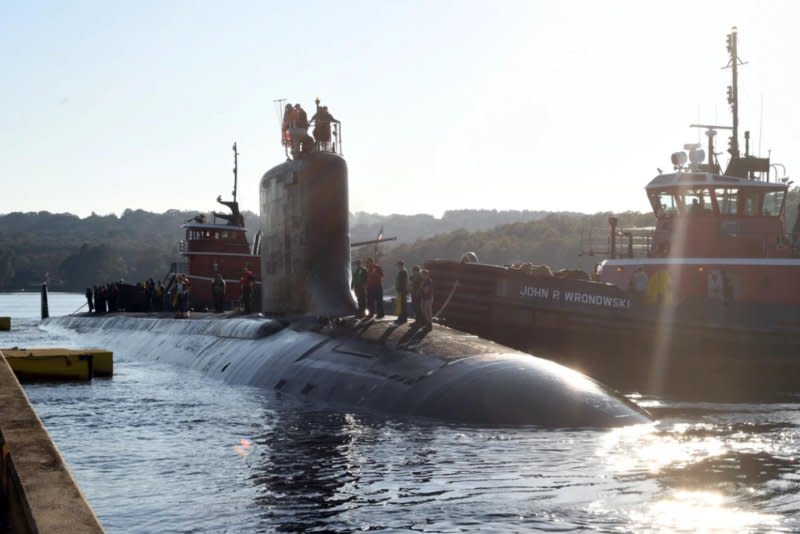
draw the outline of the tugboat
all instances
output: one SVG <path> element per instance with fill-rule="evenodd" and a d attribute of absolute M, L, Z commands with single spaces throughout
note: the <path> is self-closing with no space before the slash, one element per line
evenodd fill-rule
<path fill-rule="evenodd" d="M 534 425 L 548 427 L 606 427 L 650 422 L 650 416 L 632 402 L 590 378 L 552 362 L 440 325 L 425 326 L 395 323 L 394 317 L 367 320 L 356 317 L 357 308 L 351 286 L 347 165 L 341 154 L 341 133 L 338 121 L 332 136 L 339 142 L 312 141 L 302 126 L 284 130 L 288 160 L 266 172 L 260 183 L 262 315 L 195 313 L 184 319 L 165 314 L 137 313 L 81 314 L 43 320 L 44 328 L 59 327 L 79 332 L 83 343 L 101 344 L 125 358 L 151 358 L 191 368 L 230 383 L 252 385 L 347 412 L 420 417 L 450 422 L 486 425 Z M 190 260 L 219 256 L 218 248 L 201 249 L 199 245 L 221 241 L 208 233 L 240 227 L 236 224 L 212 226 L 199 222 L 187 225 L 187 232 L 203 232 L 202 238 L 189 240 Z"/>
<path fill-rule="evenodd" d="M 217 202 L 228 208 L 230 213 L 212 212 L 213 221 L 209 223 L 205 215 L 201 214 L 181 225 L 185 232 L 185 240 L 180 243 L 180 252 L 185 261 L 173 266 L 171 273 L 187 275 L 192 284 L 192 306 L 196 309 L 211 309 L 213 305 L 212 282 L 218 273 L 226 283 L 224 303 L 237 302 L 241 295 L 240 278 L 244 270 L 250 271 L 253 275 L 255 283 L 252 300 L 256 305 L 253 311 L 259 311 L 260 295 L 260 261 L 261 233 L 257 232 L 252 244 L 248 242 L 244 218 L 240 212 L 237 199 L 238 179 L 238 154 L 236 142 L 232 147 L 234 154 L 234 183 L 231 201 L 225 201 L 218 195 Z M 217 223 L 218 218 L 226 223 Z"/>
<path fill-rule="evenodd" d="M 618 229 L 616 218 L 610 218 L 609 258 L 600 263 L 593 276 L 553 276 L 548 269 L 523 269 L 446 261 L 427 262 L 433 278 L 452 290 L 437 293 L 445 323 L 527 350 L 538 350 L 623 390 L 697 397 L 723 397 L 797 390 L 800 383 L 800 263 L 798 245 L 800 215 L 791 234 L 785 233 L 786 201 L 791 180 L 777 175 L 779 165 L 749 153 L 749 132 L 745 132 L 745 154 L 741 155 L 738 140 L 738 74 L 737 35 L 735 27 L 727 42 L 733 81 L 727 92 L 733 120 L 731 126 L 691 125 L 706 130 L 708 155 L 697 143 L 671 155 L 675 172 L 658 174 L 645 188 L 656 218 L 655 228 L 642 230 Z M 730 130 L 729 161 L 723 172 L 714 150 L 714 140 L 718 130 Z"/>

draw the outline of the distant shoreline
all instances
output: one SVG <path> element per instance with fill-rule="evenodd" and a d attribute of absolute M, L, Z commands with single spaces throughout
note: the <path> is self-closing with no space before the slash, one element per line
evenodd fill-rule
<path fill-rule="evenodd" d="M 35 289 L 28 290 L 22 289 L 15 290 L 11 289 L 11 290 L 0 289 L 0 294 L 34 294 L 38 295 L 40 290 L 40 286 Z M 57 294 L 80 295 L 84 294 L 80 291 L 72 291 L 52 290 L 48 290 L 49 295 Z"/>

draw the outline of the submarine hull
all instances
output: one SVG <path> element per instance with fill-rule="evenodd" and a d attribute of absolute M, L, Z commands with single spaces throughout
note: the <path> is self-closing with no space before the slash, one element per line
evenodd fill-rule
<path fill-rule="evenodd" d="M 428 331 L 384 321 L 363 323 L 348 319 L 325 324 L 314 318 L 286 321 L 258 318 L 223 318 L 199 315 L 189 320 L 130 314 L 112 314 L 105 316 L 65 316 L 44 321 L 45 328 L 65 328 L 79 333 L 86 342 L 102 344 L 126 358 L 150 358 L 188 367 L 233 384 L 252 385 L 348 411 L 424 417 L 451 422 L 485 425 L 533 425 L 547 427 L 609 427 L 649 422 L 648 414 L 620 395 L 588 377 L 547 360 L 541 359 L 447 327 L 437 326 Z"/>

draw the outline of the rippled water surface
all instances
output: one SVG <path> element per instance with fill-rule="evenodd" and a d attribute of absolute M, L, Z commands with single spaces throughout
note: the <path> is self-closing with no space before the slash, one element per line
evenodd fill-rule
<path fill-rule="evenodd" d="M 579 431 L 451 426 L 416 420 L 383 419 L 328 411 L 258 389 L 227 385 L 191 371 L 133 358 L 115 360 L 115 377 L 86 384 L 27 384 L 25 390 L 108 532 L 207 532 L 408 530 L 431 531 L 548 531 L 679 532 L 800 531 L 800 403 L 766 404 L 691 404 L 636 398 L 659 418 L 657 424 L 604 431 Z M 12 332 L 0 332 L 0 346 L 80 346 L 80 338 L 46 332 L 38 327 L 38 294 L 0 294 L 0 315 L 12 315 Z M 81 295 L 50 294 L 51 315 L 70 313 L 82 303 Z"/>

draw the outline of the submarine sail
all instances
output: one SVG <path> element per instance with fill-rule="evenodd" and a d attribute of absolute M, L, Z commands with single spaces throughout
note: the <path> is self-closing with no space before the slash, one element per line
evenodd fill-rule
<path fill-rule="evenodd" d="M 334 153 L 318 151 L 299 159 L 289 160 L 267 172 L 261 180 L 260 192 L 263 241 L 262 250 L 262 311 L 270 314 L 293 315 L 340 316 L 354 314 L 356 306 L 350 287 L 350 253 L 347 167 L 344 158 Z"/>

